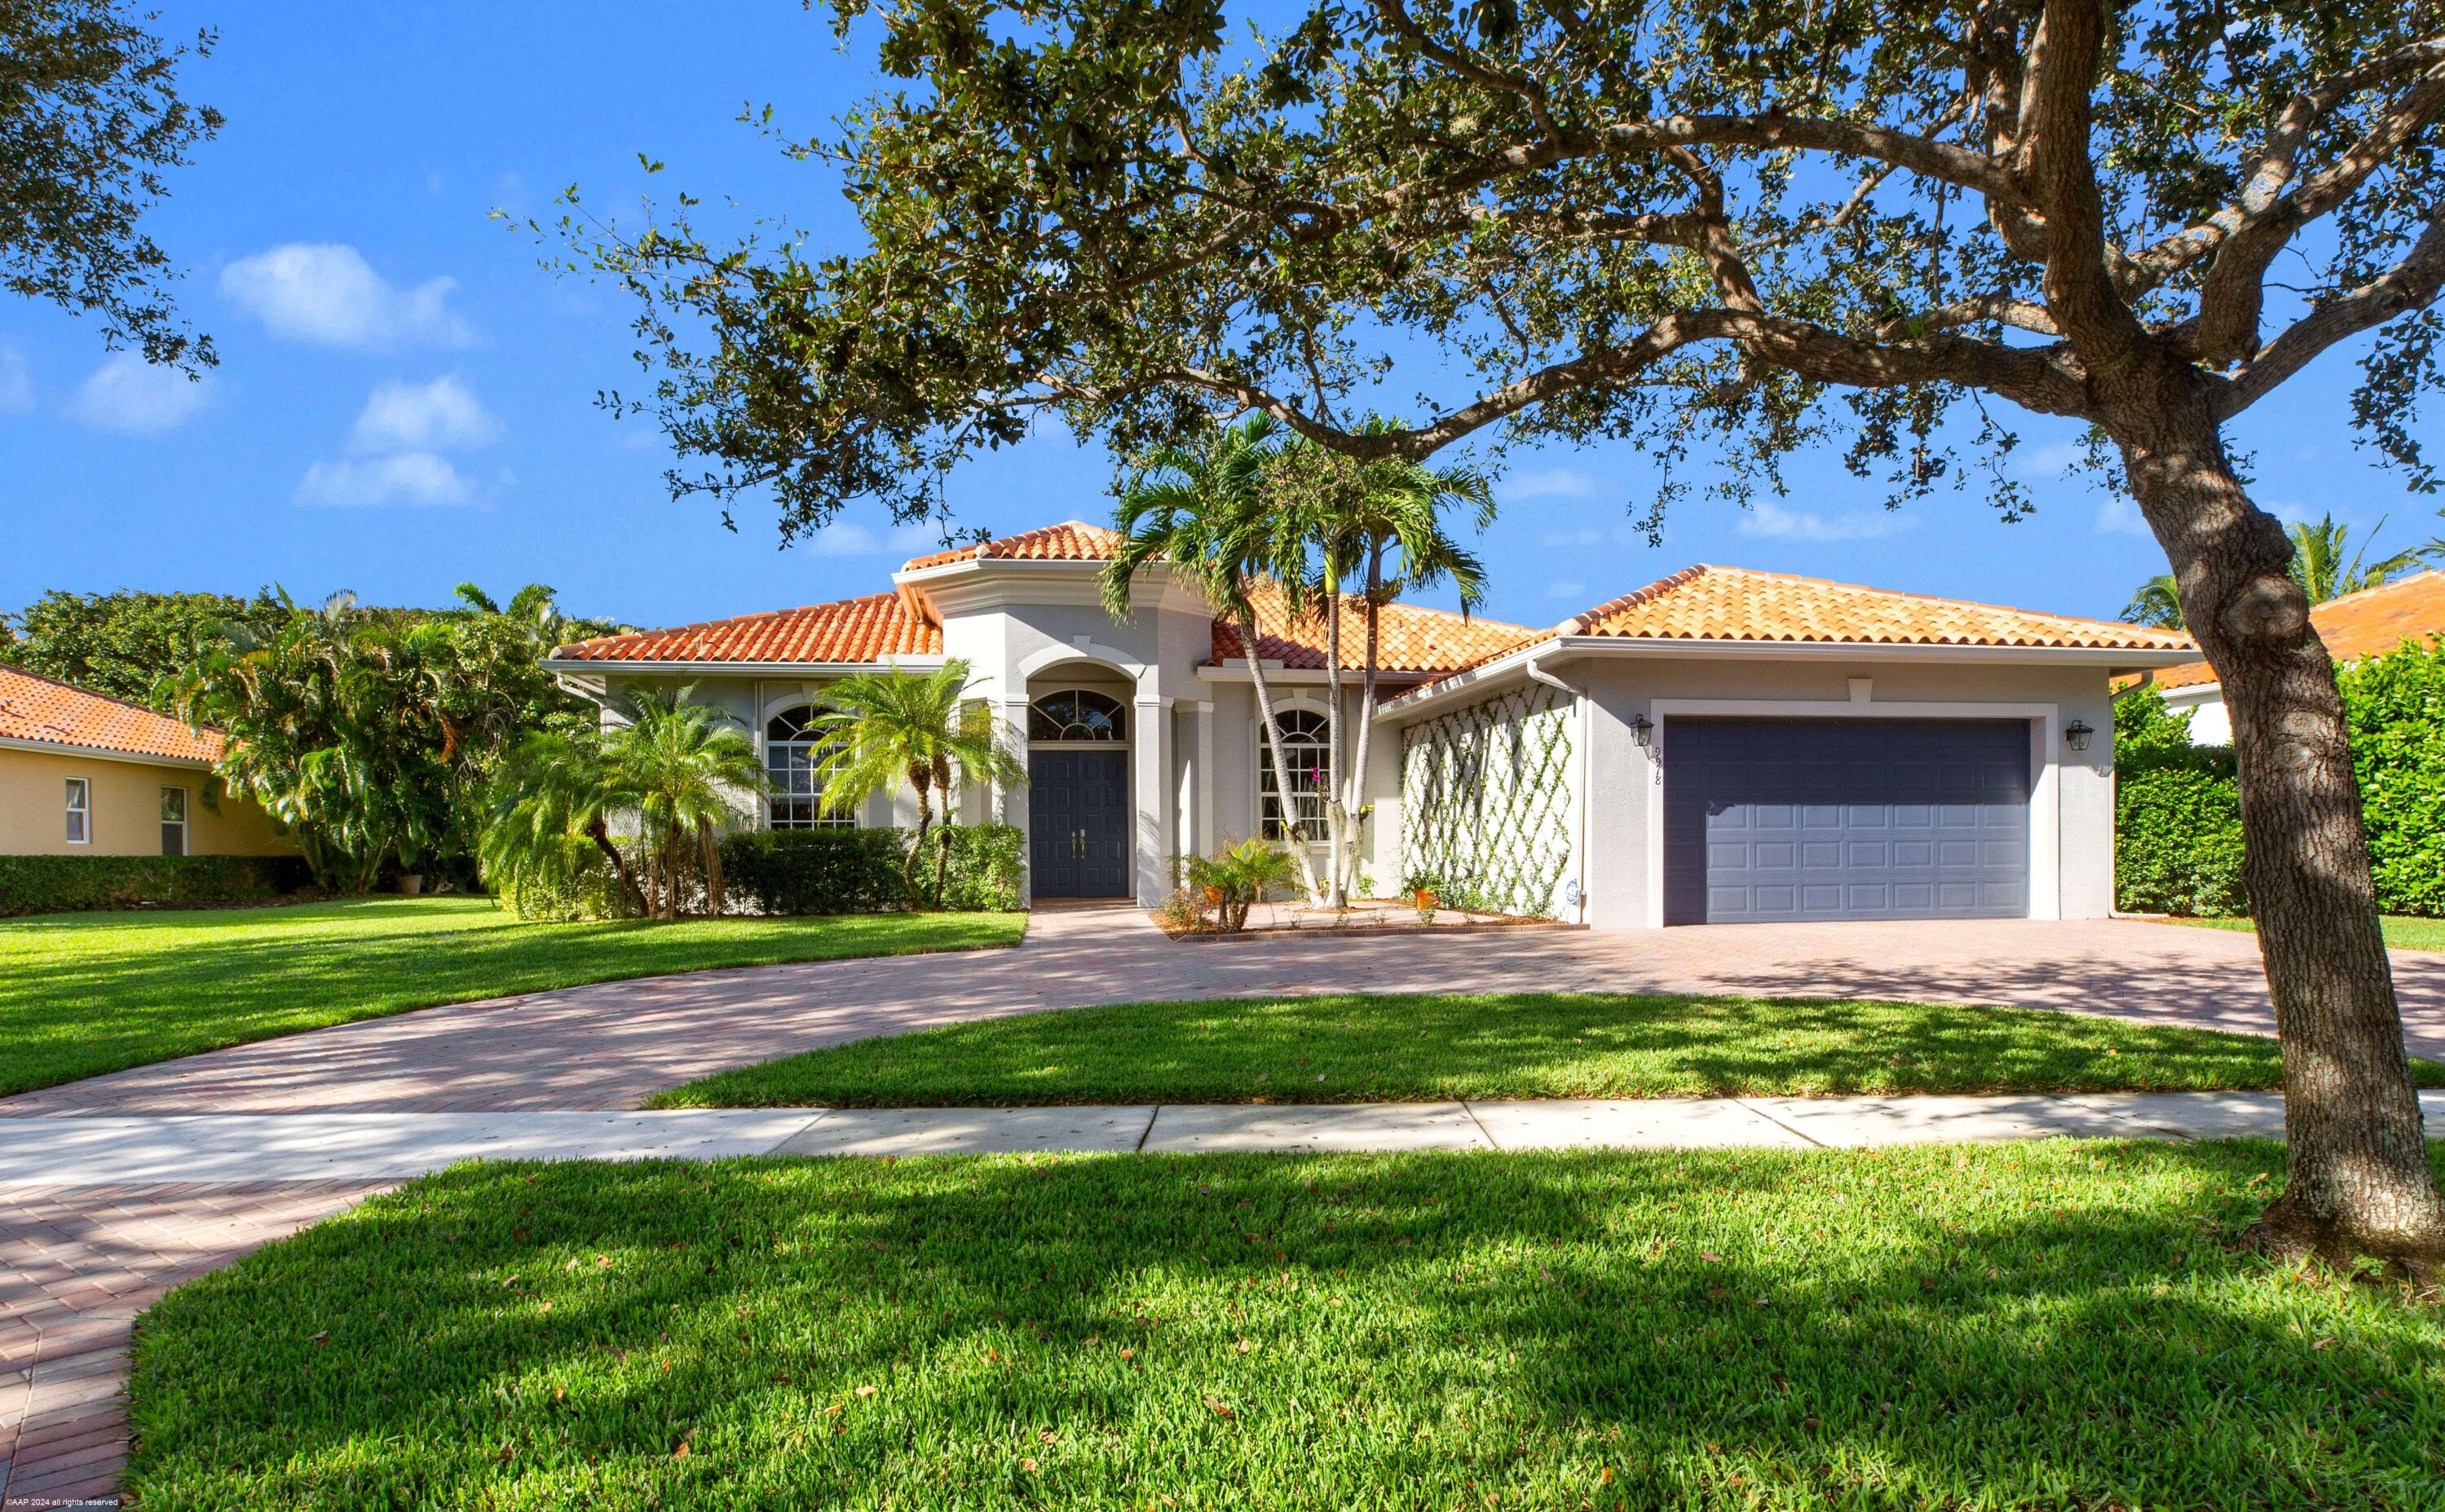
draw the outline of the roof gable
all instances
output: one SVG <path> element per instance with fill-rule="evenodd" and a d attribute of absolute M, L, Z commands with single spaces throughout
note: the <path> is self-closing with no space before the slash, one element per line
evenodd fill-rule
<path fill-rule="evenodd" d="M 1073 520 L 1023 532 L 911 558 L 903 567 L 902 571 L 913 571 L 965 561 L 999 560 L 1109 561 L 1114 556 L 1126 538 L 1112 530 Z"/>
<path fill-rule="evenodd" d="M 1927 596 L 1748 569 L 1698 565 L 1588 610 L 1555 628 L 1561 635 L 1697 641 L 1902 644 L 2179 651 L 2193 648 L 2183 632 Z"/>
<path fill-rule="evenodd" d="M 210 764 L 219 760 L 224 743 L 218 732 L 197 729 L 146 708 L 10 667 L 0 667 L 0 738 L 63 746 L 181 762 Z"/>
<path fill-rule="evenodd" d="M 835 602 L 595 639 L 555 648 L 554 661 L 615 663 L 867 663 L 896 656 L 939 656 L 943 649 L 941 629 L 913 615 L 897 593 L 882 593 Z"/>

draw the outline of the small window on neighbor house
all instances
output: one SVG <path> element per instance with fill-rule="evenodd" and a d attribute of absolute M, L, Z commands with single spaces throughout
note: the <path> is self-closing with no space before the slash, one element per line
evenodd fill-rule
<path fill-rule="evenodd" d="M 65 781 L 65 839 L 68 844 L 81 845 L 90 844 L 90 794 L 88 779 L 68 777 Z"/>
<path fill-rule="evenodd" d="M 823 711 L 819 706 L 802 705 L 775 714 L 767 723 L 765 751 L 770 823 L 773 829 L 856 829 L 856 808 L 823 808 L 820 794 L 839 741 L 826 738 L 816 721 Z"/>
<path fill-rule="evenodd" d="M 161 853 L 166 856 L 185 856 L 188 852 L 188 792 L 182 787 L 163 787 L 160 791 Z"/>

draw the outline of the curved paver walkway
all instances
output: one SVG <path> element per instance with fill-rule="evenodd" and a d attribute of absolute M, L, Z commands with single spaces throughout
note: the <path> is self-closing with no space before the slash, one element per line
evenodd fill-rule
<path fill-rule="evenodd" d="M 607 983 L 410 1013 L 240 1046 L 0 1100 L 0 1117 L 98 1112 L 606 1110 L 634 1107 L 655 1092 L 721 1070 L 866 1036 L 1040 1009 L 1129 1000 L 1322 992 L 1560 990 L 1761 994 L 2023 1004 L 2260 1033 L 2274 1028 L 2253 938 L 2244 933 L 2128 921 L 1756 925 L 1611 932 L 1567 931 L 1172 943 L 1133 908 L 1039 911 L 1020 949 L 778 965 Z M 2395 956 L 2409 1044 L 2416 1053 L 2445 1057 L 2445 955 L 2403 951 Z"/>

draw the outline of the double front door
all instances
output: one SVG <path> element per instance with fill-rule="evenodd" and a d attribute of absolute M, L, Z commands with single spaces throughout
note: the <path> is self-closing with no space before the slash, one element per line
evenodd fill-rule
<path fill-rule="evenodd" d="M 1038 898 L 1105 898 L 1129 895 L 1129 823 L 1127 750 L 1036 750 L 1030 754 L 1030 855 L 1033 895 Z"/>

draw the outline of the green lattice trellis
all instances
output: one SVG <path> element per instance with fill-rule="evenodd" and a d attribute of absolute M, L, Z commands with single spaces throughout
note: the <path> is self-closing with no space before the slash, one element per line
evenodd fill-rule
<path fill-rule="evenodd" d="M 1534 686 L 1501 695 L 1407 728 L 1403 733 L 1402 857 L 1406 875 L 1433 877 L 1449 903 L 1511 914 L 1551 914 L 1556 889 L 1570 860 L 1571 744 L 1566 708 L 1553 688 Z"/>

